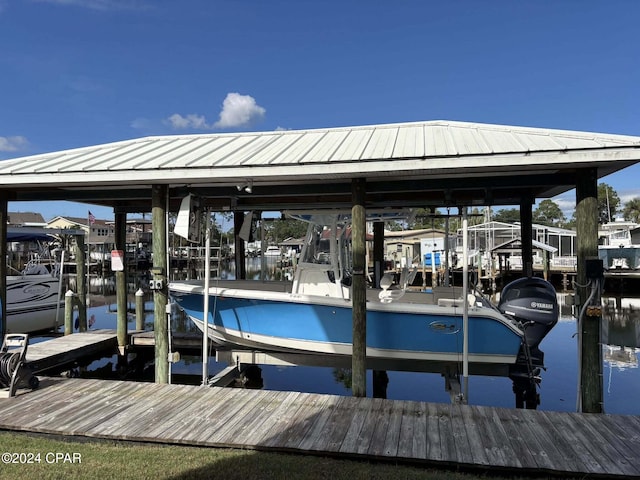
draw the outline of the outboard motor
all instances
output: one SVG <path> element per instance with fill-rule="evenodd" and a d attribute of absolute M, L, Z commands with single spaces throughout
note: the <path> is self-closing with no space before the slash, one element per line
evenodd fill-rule
<path fill-rule="evenodd" d="M 555 288 L 548 282 L 540 278 L 528 277 L 513 281 L 503 288 L 498 306 L 499 311 L 518 322 L 522 327 L 524 334 L 524 339 L 518 359 L 515 364 L 510 366 L 509 376 L 513 382 L 513 389 L 516 399 L 516 408 L 522 408 L 535 409 L 541 403 L 537 388 L 540 382 L 540 369 L 544 367 L 544 353 L 539 350 L 538 346 L 542 340 L 555 325 L 560 317 Z"/>
<path fill-rule="evenodd" d="M 555 288 L 548 282 L 543 279 L 535 277 L 519 278 L 505 286 L 501 292 L 498 310 L 502 313 L 520 322 L 525 333 L 526 342 L 530 349 L 535 349 L 557 322 L 559 317 L 559 308 Z"/>

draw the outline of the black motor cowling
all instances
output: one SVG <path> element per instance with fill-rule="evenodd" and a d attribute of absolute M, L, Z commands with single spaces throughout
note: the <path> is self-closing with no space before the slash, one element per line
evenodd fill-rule
<path fill-rule="evenodd" d="M 528 277 L 516 280 L 505 286 L 501 292 L 498 307 L 499 311 L 517 320 L 522 326 L 525 332 L 526 343 L 531 348 L 536 348 L 542 340 L 558 321 L 559 315 L 559 308 L 555 288 L 548 282 L 543 279 L 535 277 Z"/>

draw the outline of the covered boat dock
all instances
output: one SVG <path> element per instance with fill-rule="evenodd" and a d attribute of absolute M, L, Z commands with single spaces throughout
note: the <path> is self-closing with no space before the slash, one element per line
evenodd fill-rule
<path fill-rule="evenodd" d="M 148 137 L 0 161 L 0 231 L 6 236 L 7 204 L 11 201 L 66 200 L 113 207 L 115 217 L 117 250 L 124 250 L 124 235 L 127 212 L 153 212 L 154 296 L 156 318 L 164 318 L 167 303 L 166 212 L 177 212 L 182 198 L 191 193 L 201 199 L 201 208 L 235 213 L 235 233 L 240 231 L 244 212 L 314 208 L 350 208 L 354 214 L 354 241 L 364 240 L 364 210 L 403 206 L 424 208 L 514 205 L 520 206 L 524 273 L 532 275 L 532 207 L 537 199 L 549 198 L 576 189 L 578 284 L 586 286 L 588 277 L 600 274 L 590 260 L 597 257 L 597 180 L 640 161 L 640 137 L 584 132 L 445 121 L 424 122 L 301 130 Z M 602 385 L 598 309 L 583 324 L 584 338 L 581 354 L 583 364 L 600 368 L 582 368 L 583 410 L 594 412 L 601 411 Z M 363 331 L 365 323 L 364 279 L 354 282 L 354 391 L 357 396 L 364 390 Z M 167 334 L 165 321 L 156 323 L 156 382 L 167 382 Z M 118 287 L 118 338 L 122 349 L 126 340 L 126 307 L 125 272 L 116 272 Z M 6 299 L 6 268 L 0 264 L 0 298 Z M 364 265 L 364 251 L 354 247 L 354 266 Z M 243 251 L 236 248 L 236 260 L 242 272 Z M 577 295 L 584 303 L 589 294 L 584 287 Z M 0 254 L 6 254 L 6 244 L 0 241 Z"/>

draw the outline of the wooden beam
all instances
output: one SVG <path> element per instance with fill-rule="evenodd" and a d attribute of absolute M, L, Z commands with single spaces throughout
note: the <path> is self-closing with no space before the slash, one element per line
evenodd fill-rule
<path fill-rule="evenodd" d="M 246 279 L 246 272 L 245 247 L 244 240 L 239 237 L 239 234 L 244 221 L 245 216 L 244 212 L 238 211 L 234 211 L 233 214 L 234 229 L 235 263 L 236 279 Z"/>
<path fill-rule="evenodd" d="M 532 224 L 532 214 L 533 198 L 529 195 L 522 195 L 520 203 L 520 217 L 521 229 L 522 251 L 522 256 L 523 274 L 527 277 L 531 277 L 533 273 Z"/>
<path fill-rule="evenodd" d="M 126 256 L 126 213 L 117 212 L 114 214 L 115 220 L 115 249 L 123 252 L 122 258 L 124 269 L 121 271 L 115 271 L 116 289 L 117 319 L 117 333 L 118 347 L 120 355 L 124 356 L 128 341 L 127 330 L 127 292 L 126 265 L 127 261 Z"/>
<path fill-rule="evenodd" d="M 364 201 L 365 197 L 365 180 L 360 178 L 352 179 L 352 244 L 353 266 L 352 299 L 353 343 L 352 366 L 352 394 L 356 397 L 366 397 L 366 270 L 365 255 L 366 233 L 366 218 Z"/>
<path fill-rule="evenodd" d="M 603 370 L 600 334 L 601 315 L 600 310 L 600 292 L 592 290 L 595 280 L 587 275 L 587 262 L 598 258 L 598 212 L 597 189 L 597 172 L 595 168 L 581 170 L 577 175 L 576 186 L 576 237 L 577 259 L 577 311 L 586 313 L 578 319 L 579 331 L 579 342 L 580 379 L 579 404 L 581 412 L 598 413 L 603 413 Z M 597 298 L 592 298 L 589 306 L 587 302 L 591 293 L 595 293 Z M 595 308 L 588 308 L 591 304 Z"/>
<path fill-rule="evenodd" d="M 154 185 L 152 189 L 152 217 L 153 235 L 152 239 L 153 251 L 153 281 L 158 285 L 154 289 L 154 320 L 155 342 L 155 383 L 169 383 L 168 360 L 168 332 L 166 308 L 168 301 L 167 262 L 166 257 L 167 245 L 166 203 L 167 185 Z"/>
<path fill-rule="evenodd" d="M 3 260 L 4 261 L 0 261 L 0 343 L 7 332 L 6 312 L 7 296 L 7 262 Z M 0 258 L 5 259 L 7 258 L 7 249 L 8 211 L 8 201 L 6 193 L 4 191 L 0 193 Z"/>
<path fill-rule="evenodd" d="M 85 250 L 84 235 L 76 235 L 75 238 L 76 243 L 75 248 L 76 270 L 76 304 L 78 311 L 78 324 L 80 332 L 87 332 L 87 294 L 89 286 L 87 276 L 89 268 L 87 259 L 90 259 L 90 245 L 88 244 Z M 89 232 L 92 226 L 88 224 Z"/>

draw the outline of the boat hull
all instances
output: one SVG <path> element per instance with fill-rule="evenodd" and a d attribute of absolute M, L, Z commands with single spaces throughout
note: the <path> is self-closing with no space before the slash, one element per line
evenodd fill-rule
<path fill-rule="evenodd" d="M 7 277 L 7 312 L 6 333 L 29 333 L 52 330 L 58 327 L 57 314 L 61 305 L 59 297 L 59 279 L 48 275 L 28 275 L 24 276 Z"/>
<path fill-rule="evenodd" d="M 254 292 L 212 290 L 209 301 L 208 336 L 219 345 L 296 353 L 352 355 L 352 310 L 348 301 L 319 297 L 299 297 L 289 294 L 272 292 L 259 295 Z M 462 309 L 432 306 L 428 309 L 413 305 L 404 310 L 401 305 L 388 305 L 368 301 L 367 316 L 367 356 L 372 358 L 439 361 L 462 361 L 463 347 Z M 471 309 L 469 315 L 469 361 L 473 363 L 490 363 L 511 364 L 516 361 L 522 342 L 521 331 L 502 321 L 492 312 L 486 312 L 482 309 Z M 204 330 L 202 293 L 172 292 L 176 301 L 200 329 Z"/>

